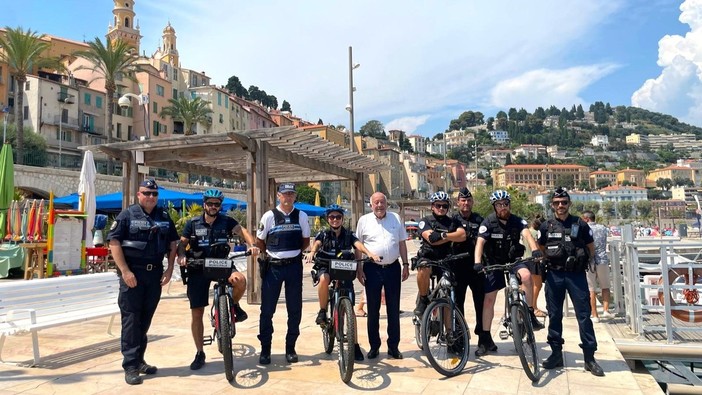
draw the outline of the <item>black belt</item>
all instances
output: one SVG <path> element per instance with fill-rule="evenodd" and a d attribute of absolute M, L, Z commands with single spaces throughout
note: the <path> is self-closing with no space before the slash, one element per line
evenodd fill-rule
<path fill-rule="evenodd" d="M 373 263 L 377 266 L 382 269 L 387 269 L 394 266 L 395 264 L 399 264 L 399 259 L 389 264 L 380 264 L 376 262 L 371 262 Z"/>
<path fill-rule="evenodd" d="M 147 264 L 143 265 L 129 265 L 129 268 L 133 270 L 134 269 L 138 269 L 147 271 L 151 271 L 160 269 L 164 269 L 163 268 L 162 264 Z"/>
<path fill-rule="evenodd" d="M 302 262 L 301 257 L 299 254 L 298 256 L 290 258 L 276 259 L 278 258 L 270 258 L 270 261 L 271 265 L 278 266 L 282 266 L 291 264 L 300 263 Z"/>

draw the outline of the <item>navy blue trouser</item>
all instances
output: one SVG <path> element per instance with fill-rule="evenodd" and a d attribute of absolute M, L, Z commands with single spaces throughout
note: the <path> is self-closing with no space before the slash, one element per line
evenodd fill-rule
<path fill-rule="evenodd" d="M 148 342 L 147 333 L 152 321 L 153 316 L 159 303 L 162 289 L 160 282 L 162 277 L 161 263 L 159 262 L 151 272 L 138 268 L 130 268 L 136 277 L 137 285 L 133 288 L 129 288 L 120 276 L 120 289 L 118 297 L 118 303 L 121 313 L 121 351 L 123 355 L 122 369 L 138 368 L 143 361 Z"/>
<path fill-rule="evenodd" d="M 481 273 L 477 273 L 472 267 L 473 262 L 463 261 L 459 265 L 452 266 L 456 280 L 456 285 L 454 288 L 456 306 L 467 321 L 467 317 L 465 317 L 464 307 L 468 286 L 471 290 L 476 319 L 474 331 L 476 335 L 482 332 L 482 316 L 485 293 L 485 275 Z"/>
<path fill-rule="evenodd" d="M 379 324 L 381 300 L 381 292 L 384 287 L 388 326 L 387 330 L 388 336 L 387 344 L 389 349 L 397 349 L 400 338 L 400 321 L 399 317 L 400 305 L 401 273 L 401 266 L 398 261 L 385 267 L 372 262 L 364 263 L 363 268 L 365 276 L 365 285 L 367 308 L 367 327 L 370 346 L 371 349 L 379 349 L 381 344 Z"/>
<path fill-rule="evenodd" d="M 259 328 L 259 333 L 258 337 L 263 347 L 270 347 L 274 330 L 272 320 L 280 295 L 283 283 L 285 283 L 285 296 L 287 313 L 288 317 L 287 324 L 286 349 L 295 347 L 296 341 L 300 333 L 299 329 L 302 313 L 302 285 L 303 273 L 302 262 L 283 265 L 271 265 L 262 282 L 261 296 L 262 298 Z"/>
<path fill-rule="evenodd" d="M 549 320 L 547 341 L 553 350 L 561 350 L 564 342 L 562 335 L 563 306 L 567 290 L 573 304 L 578 323 L 581 342 L 580 346 L 586 356 L 592 356 L 597 348 L 597 344 L 592 322 L 590 318 L 591 310 L 588 287 L 585 272 L 569 272 L 553 270 L 548 270 L 546 277 L 546 298 Z"/>

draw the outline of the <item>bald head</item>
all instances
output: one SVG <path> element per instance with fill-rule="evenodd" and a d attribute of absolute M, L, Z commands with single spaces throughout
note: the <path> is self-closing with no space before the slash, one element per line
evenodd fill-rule
<path fill-rule="evenodd" d="M 381 192 L 377 192 L 372 194 L 370 200 L 371 208 L 376 216 L 376 217 L 381 218 L 385 217 L 387 208 L 387 199 L 385 195 Z"/>

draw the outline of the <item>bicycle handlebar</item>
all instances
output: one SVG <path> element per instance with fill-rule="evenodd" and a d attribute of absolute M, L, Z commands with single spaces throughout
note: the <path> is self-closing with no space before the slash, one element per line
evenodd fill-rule
<path fill-rule="evenodd" d="M 460 254 L 451 255 L 439 260 L 434 260 L 426 258 L 418 258 L 417 263 L 417 267 L 432 267 L 432 266 L 444 268 L 448 266 L 448 263 L 454 261 L 462 259 L 467 258 L 474 254 L 470 252 L 458 253 Z"/>
<path fill-rule="evenodd" d="M 208 258 L 187 258 L 186 261 L 187 265 L 193 266 L 197 266 L 204 265 L 205 261 Z M 225 258 L 209 258 L 212 259 L 232 259 L 245 256 L 250 256 L 252 252 L 248 251 L 245 251 L 241 252 L 236 252 L 232 254 L 232 255 Z"/>
<path fill-rule="evenodd" d="M 542 258 L 527 257 L 529 258 L 520 258 L 513 262 L 504 264 L 490 265 L 484 267 L 482 272 L 503 271 L 508 271 L 518 265 L 523 264 L 534 263 L 539 262 Z"/>

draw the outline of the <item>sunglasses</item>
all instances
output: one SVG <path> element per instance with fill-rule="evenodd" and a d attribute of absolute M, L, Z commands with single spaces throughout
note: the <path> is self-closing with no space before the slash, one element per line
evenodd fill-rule
<path fill-rule="evenodd" d="M 143 196 L 152 197 L 157 197 L 159 193 L 158 192 L 144 191 L 140 191 L 140 192 Z"/>
<path fill-rule="evenodd" d="M 566 200 L 562 200 L 560 201 L 554 201 L 551 203 L 555 206 L 567 206 L 570 202 Z"/>
<path fill-rule="evenodd" d="M 340 215 L 330 215 L 326 217 L 329 219 L 332 220 L 340 220 L 344 217 Z"/>
<path fill-rule="evenodd" d="M 510 206 L 510 203 L 506 202 L 508 203 L 499 202 L 497 203 L 495 203 L 495 207 L 499 207 L 506 208 Z"/>
<path fill-rule="evenodd" d="M 221 203 L 219 202 L 205 202 L 205 205 L 209 207 L 220 207 L 221 205 Z"/>
<path fill-rule="evenodd" d="M 438 209 L 444 209 L 448 210 L 449 209 L 449 205 L 447 204 L 435 204 L 434 207 Z"/>

